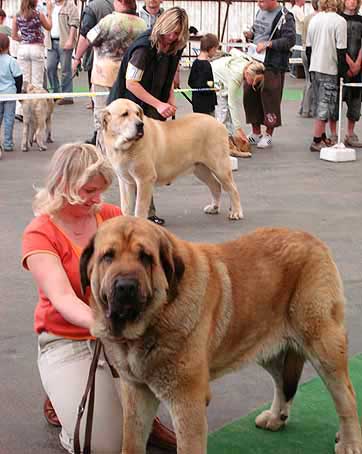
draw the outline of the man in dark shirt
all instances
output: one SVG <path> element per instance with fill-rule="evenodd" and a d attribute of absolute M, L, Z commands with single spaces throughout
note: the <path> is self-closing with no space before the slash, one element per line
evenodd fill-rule
<path fill-rule="evenodd" d="M 362 32 L 362 16 L 358 14 L 360 6 L 360 0 L 343 0 L 341 6 L 343 11 L 341 15 L 347 22 L 347 51 L 346 60 L 349 67 L 346 79 L 346 83 L 360 83 L 362 80 L 361 72 L 362 56 L 361 46 Z M 354 132 L 355 124 L 360 118 L 361 114 L 361 107 L 362 93 L 360 87 L 344 87 L 343 92 L 343 99 L 347 105 L 348 130 L 344 141 L 345 145 L 358 148 L 362 148 L 362 143 Z"/>

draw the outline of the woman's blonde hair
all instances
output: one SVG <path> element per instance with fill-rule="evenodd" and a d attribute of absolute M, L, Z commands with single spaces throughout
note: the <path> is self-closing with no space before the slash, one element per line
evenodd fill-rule
<path fill-rule="evenodd" d="M 248 72 L 249 76 L 253 79 L 252 89 L 256 90 L 262 87 L 264 83 L 264 78 L 265 68 L 263 64 L 263 63 L 253 60 L 245 66 L 244 70 L 244 74 Z"/>
<path fill-rule="evenodd" d="M 150 36 L 150 40 L 153 47 L 156 46 L 157 50 L 160 51 L 160 39 L 162 35 L 174 32 L 178 27 L 180 30 L 177 41 L 171 45 L 168 54 L 176 54 L 176 52 L 182 49 L 186 46 L 189 37 L 188 24 L 188 17 L 186 12 L 183 8 L 177 7 L 173 7 L 168 9 L 158 17 L 154 25 Z"/>
<path fill-rule="evenodd" d="M 344 12 L 345 8 L 345 0 L 339 0 L 338 9 L 339 12 L 342 13 Z M 356 5 L 355 13 L 357 14 L 361 6 L 361 0 L 357 0 Z"/>
<path fill-rule="evenodd" d="M 93 145 L 78 143 L 65 144 L 56 150 L 50 162 L 49 171 L 43 188 L 38 189 L 33 201 L 33 210 L 35 215 L 40 215 L 44 214 L 53 215 L 59 211 L 63 206 L 65 202 L 74 205 L 83 203 L 82 199 L 79 195 L 79 191 L 91 178 L 101 175 L 105 179 L 106 185 L 105 190 L 111 184 L 113 176 L 113 171 L 111 166 L 104 156 Z"/>
<path fill-rule="evenodd" d="M 339 9 L 339 0 L 320 0 L 319 3 L 319 9 L 320 11 L 329 12 L 337 12 Z"/>

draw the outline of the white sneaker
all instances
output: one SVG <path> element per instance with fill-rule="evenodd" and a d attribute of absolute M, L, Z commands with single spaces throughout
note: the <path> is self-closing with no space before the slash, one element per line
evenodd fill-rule
<path fill-rule="evenodd" d="M 260 135 L 252 133 L 253 134 L 248 135 L 248 140 L 251 145 L 257 145 L 263 137 L 261 133 Z"/>
<path fill-rule="evenodd" d="M 265 134 L 259 141 L 257 145 L 257 148 L 263 148 L 261 149 L 267 148 L 272 146 L 272 138 L 269 134 Z"/>

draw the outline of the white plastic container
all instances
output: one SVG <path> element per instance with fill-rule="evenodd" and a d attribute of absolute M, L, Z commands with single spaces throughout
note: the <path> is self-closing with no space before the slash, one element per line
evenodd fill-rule
<path fill-rule="evenodd" d="M 351 148 L 346 148 L 342 142 L 331 147 L 325 147 L 321 149 L 320 154 L 320 159 L 329 161 L 334 162 L 347 162 L 356 160 L 356 153 L 355 149 Z"/>
<path fill-rule="evenodd" d="M 238 159 L 234 157 L 230 156 L 229 158 L 230 158 L 232 169 L 232 171 L 234 171 L 238 170 Z"/>

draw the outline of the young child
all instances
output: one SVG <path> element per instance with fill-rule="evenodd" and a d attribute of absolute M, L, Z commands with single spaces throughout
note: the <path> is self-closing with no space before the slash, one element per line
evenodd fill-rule
<path fill-rule="evenodd" d="M 9 38 L 5 33 L 0 33 L 0 94 L 9 94 L 20 93 L 22 88 L 22 72 L 16 60 L 9 55 L 9 49 L 10 43 Z M 0 127 L 4 118 L 4 133 L 3 150 L 7 152 L 13 151 L 14 144 L 13 143 L 13 131 L 15 116 L 15 111 L 16 101 L 2 101 L 0 104 Z"/>
<path fill-rule="evenodd" d="M 193 62 L 188 81 L 188 85 L 192 88 L 212 88 L 214 85 L 214 79 L 211 65 L 209 60 L 215 56 L 219 46 L 219 39 L 213 34 L 205 34 L 200 41 L 200 53 L 197 59 Z M 203 113 L 215 116 L 215 106 L 217 103 L 216 93 L 213 91 L 192 92 L 192 102 L 193 112 Z"/>
<path fill-rule="evenodd" d="M 242 93 L 242 84 L 244 81 L 255 90 L 262 86 L 264 79 L 264 65 L 236 49 L 231 49 L 231 56 L 227 56 L 214 60 L 211 64 L 216 84 L 222 88 L 217 93 L 217 104 L 215 112 L 216 119 L 223 123 L 229 131 L 229 142 L 232 155 L 238 157 L 251 157 L 250 148 L 248 144 L 248 140 L 241 126 L 242 122 L 242 117 L 241 115 L 243 106 Z"/>

